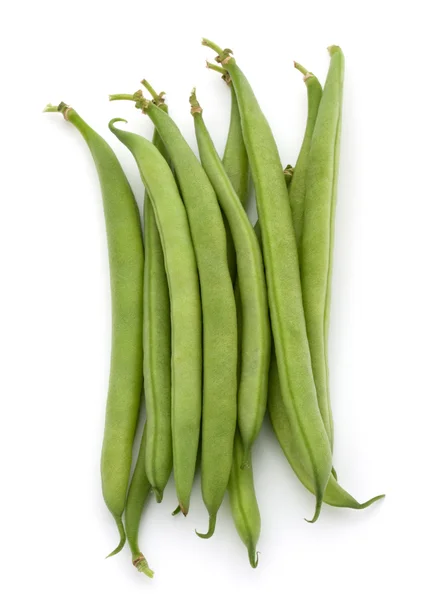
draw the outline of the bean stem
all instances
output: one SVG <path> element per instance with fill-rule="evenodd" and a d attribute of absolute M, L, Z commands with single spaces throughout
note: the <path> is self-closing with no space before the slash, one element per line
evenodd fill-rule
<path fill-rule="evenodd" d="M 163 92 L 160 94 L 157 94 L 157 92 L 155 90 L 147 80 L 144 79 L 140 82 L 151 95 L 154 100 L 157 100 L 161 98 L 161 95 L 162 94 L 164 94 L 164 92 Z"/>
<path fill-rule="evenodd" d="M 294 67 L 301 72 L 301 73 L 305 75 L 309 74 L 309 71 L 299 63 L 295 61 L 294 62 Z"/>
<path fill-rule="evenodd" d="M 136 99 L 135 95 L 131 94 L 112 94 L 114 95 L 109 95 L 109 101 L 124 100 L 132 101 L 136 101 Z"/>
<path fill-rule="evenodd" d="M 224 77 L 227 73 L 227 71 L 223 68 L 219 66 L 209 62 L 210 61 L 206 61 L 206 65 L 209 69 L 217 72 L 223 75 Z"/>
<path fill-rule="evenodd" d="M 58 108 L 59 107 L 51 104 L 47 104 L 45 108 L 44 107 L 43 112 L 59 112 Z"/>
<path fill-rule="evenodd" d="M 213 50 L 220 56 L 224 54 L 224 52 L 222 48 L 221 48 L 216 44 L 210 40 L 206 38 L 202 38 L 202 45 L 207 47 Z"/>

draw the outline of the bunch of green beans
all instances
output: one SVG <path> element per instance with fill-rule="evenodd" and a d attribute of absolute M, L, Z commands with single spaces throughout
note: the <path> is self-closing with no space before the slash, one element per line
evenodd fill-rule
<path fill-rule="evenodd" d="M 207 68 L 220 73 L 231 94 L 230 125 L 223 157 L 219 158 L 194 88 L 189 100 L 199 153 L 199 160 L 169 114 L 163 93 L 158 94 L 146 80 L 141 81 L 150 98 L 142 93 L 110 95 L 110 100 L 130 100 L 155 126 L 152 142 L 118 125 L 123 119 L 111 119 L 109 129 L 133 155 L 144 187 L 143 228 L 135 198 L 120 164 L 109 144 L 67 104 L 47 105 L 46 112 L 58 112 L 82 134 L 92 154 L 101 185 L 109 259 L 112 305 L 112 350 L 101 466 L 103 497 L 118 527 L 120 542 L 110 556 L 119 552 L 127 540 L 135 568 L 150 577 L 154 575 L 139 547 L 140 518 L 150 493 L 160 503 L 172 472 L 178 501 L 175 513 L 188 514 L 195 475 L 199 461 L 203 501 L 209 514 L 208 531 L 197 536 L 210 539 L 216 529 L 218 513 L 227 490 L 235 527 L 247 549 L 250 565 L 257 567 L 261 520 L 254 484 L 254 448 L 267 410 L 278 442 L 298 479 L 315 497 L 314 523 L 320 515 L 322 504 L 362 510 L 384 496 L 359 503 L 338 482 L 333 463 L 334 431 L 330 399 L 328 351 L 334 231 L 337 191 L 345 57 L 338 46 L 329 47 L 330 63 L 325 84 L 299 63 L 293 64 L 303 75 L 307 91 L 307 117 L 303 141 L 294 166 L 282 167 L 274 136 L 249 82 L 230 51 L 204 39 L 202 44 L 216 52 L 215 64 L 207 62 Z M 251 178 L 255 192 L 258 220 L 254 226 L 246 213 Z M 146 420 L 142 431 L 135 431 L 141 402 L 145 404 Z M 134 437 L 140 441 L 137 459 L 131 475 Z"/>

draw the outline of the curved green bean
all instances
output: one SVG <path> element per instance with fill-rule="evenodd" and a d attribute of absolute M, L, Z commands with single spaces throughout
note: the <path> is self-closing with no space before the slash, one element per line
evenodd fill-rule
<path fill-rule="evenodd" d="M 121 518 L 124 510 L 132 458 L 132 449 L 139 409 L 142 387 L 142 375 L 143 271 L 144 255 L 139 213 L 131 188 L 117 158 L 108 144 L 70 107 L 63 103 L 56 107 L 48 105 L 46 112 L 60 112 L 83 136 L 92 154 L 98 174 L 101 188 L 104 210 L 109 257 L 112 305 L 112 340 L 110 374 L 101 462 L 102 489 L 105 502 L 116 522 L 120 536 L 120 543 L 110 556 L 119 552 L 125 544 L 125 533 Z"/>
<path fill-rule="evenodd" d="M 256 547 L 260 536 L 261 522 L 260 514 L 254 488 L 253 473 L 250 459 L 248 467 L 243 468 L 245 461 L 245 454 L 239 433 L 237 432 L 235 437 L 233 461 L 231 473 L 228 488 L 232 514 L 236 528 L 241 539 L 247 548 L 250 563 L 253 568 L 257 568 L 258 562 Z"/>
<path fill-rule="evenodd" d="M 130 486 L 128 492 L 125 510 L 125 529 L 132 556 L 132 564 L 141 572 L 152 578 L 154 574 L 147 562 L 139 547 L 138 538 L 141 518 L 143 510 L 151 489 L 151 485 L 146 475 L 146 471 L 145 467 L 146 461 L 146 435 L 147 425 L 145 424 L 139 452 Z"/>
<path fill-rule="evenodd" d="M 312 521 L 316 520 L 320 513 L 324 492 L 332 469 L 332 457 L 326 430 L 319 410 L 313 375 L 304 316 L 296 242 L 288 199 L 288 194 L 276 144 L 268 123 L 260 108 L 249 83 L 231 55 L 206 39 L 202 43 L 218 52 L 217 59 L 229 73 L 235 90 L 240 111 L 242 128 L 255 188 L 262 235 L 271 320 L 283 399 L 288 416 L 299 424 L 300 435 L 296 441 L 302 451 L 307 453 L 309 470 L 315 485 L 316 505 Z"/>
<path fill-rule="evenodd" d="M 245 453 L 247 458 L 261 427 L 266 409 L 270 347 L 270 330 L 268 314 L 267 292 L 261 250 L 251 224 L 220 159 L 204 122 L 200 105 L 193 90 L 190 100 L 201 162 L 216 192 L 219 203 L 228 221 L 236 252 L 238 281 L 241 303 L 241 363 L 238 392 L 238 424 Z"/>
<path fill-rule="evenodd" d="M 327 338 L 326 325 L 330 294 L 332 251 L 331 247 L 334 185 L 338 170 L 339 123 L 340 119 L 344 73 L 344 58 L 340 48 L 333 46 L 330 50 L 330 65 L 312 137 L 306 176 L 305 203 L 301 249 L 301 275 L 305 316 L 314 375 L 320 409 L 330 441 L 333 448 L 333 425 L 328 386 Z"/>
<path fill-rule="evenodd" d="M 122 119 L 113 119 L 110 124 L 110 129 L 132 153 L 136 161 L 143 181 L 151 199 L 163 249 L 170 296 L 172 364 L 172 436 L 176 486 L 181 509 L 185 515 L 188 511 L 188 505 L 195 468 L 200 423 L 202 392 L 201 314 L 199 286 L 196 261 L 186 211 L 180 196 L 176 182 L 169 166 L 158 150 L 149 141 L 138 135 L 116 128 L 113 124 Z M 167 114 L 159 108 L 161 114 Z"/>

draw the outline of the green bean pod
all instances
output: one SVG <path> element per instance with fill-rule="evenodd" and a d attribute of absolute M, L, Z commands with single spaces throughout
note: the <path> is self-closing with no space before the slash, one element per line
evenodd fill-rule
<path fill-rule="evenodd" d="M 199 106 L 194 89 L 189 101 L 192 107 L 191 112 L 194 118 L 195 130 L 202 165 L 212 184 L 223 212 L 228 221 L 236 252 L 238 281 L 241 303 L 241 360 L 238 393 L 238 424 L 247 461 L 251 449 L 261 427 L 266 409 L 270 350 L 270 331 L 266 285 L 261 250 L 252 226 L 220 159 L 204 122 L 200 105 Z"/>
<path fill-rule="evenodd" d="M 237 431 L 235 438 L 233 461 L 231 473 L 228 488 L 232 515 L 236 528 L 241 539 L 247 548 L 250 563 L 253 568 L 257 567 L 258 561 L 256 547 L 259 539 L 261 526 L 261 521 L 259 509 L 255 493 L 251 460 L 248 467 L 243 468 L 245 460 L 245 455 L 241 438 Z"/>
<path fill-rule="evenodd" d="M 302 451 L 307 453 L 309 471 L 315 486 L 316 504 L 313 522 L 319 517 L 324 493 L 332 469 L 332 457 L 328 438 L 318 406 L 304 316 L 297 249 L 286 185 L 275 140 L 249 83 L 231 55 L 208 40 L 204 40 L 204 44 L 218 52 L 217 59 L 229 73 L 235 90 L 240 111 L 243 134 L 255 188 L 262 235 L 270 313 L 283 399 L 289 418 L 297 422 L 300 434 L 296 441 Z"/>
<path fill-rule="evenodd" d="M 98 174 L 101 188 L 106 226 L 110 271 L 112 310 L 112 340 L 110 374 L 101 462 L 102 490 L 105 502 L 116 522 L 120 535 L 120 543 L 110 556 L 120 551 L 125 543 L 125 533 L 121 518 L 124 510 L 132 458 L 132 450 L 141 397 L 143 376 L 142 369 L 143 356 L 142 343 L 143 309 L 143 273 L 144 255 L 139 212 L 130 186 L 118 160 L 109 145 L 70 107 L 63 103 L 57 107 L 47 106 L 46 112 L 61 112 L 66 120 L 76 127 L 85 140 L 92 154 Z"/>
<path fill-rule="evenodd" d="M 304 74 L 304 80 L 307 89 L 308 105 L 308 112 L 306 126 L 303 141 L 295 167 L 289 195 L 289 199 L 292 215 L 297 247 L 300 248 L 303 229 L 303 223 L 305 202 L 306 184 L 306 174 L 308 166 L 311 142 L 322 94 L 322 87 L 316 76 L 309 72 L 301 65 L 295 62 L 293 66 Z"/>
<path fill-rule="evenodd" d="M 132 564 L 141 572 L 152 578 L 155 573 L 150 569 L 146 559 L 140 550 L 138 542 L 140 523 L 143 510 L 151 489 L 151 485 L 146 475 L 146 471 L 145 467 L 146 461 L 146 435 L 147 425 L 145 424 L 139 452 L 130 486 L 128 492 L 125 511 L 125 529 L 132 556 Z"/>
<path fill-rule="evenodd" d="M 328 387 L 327 335 L 326 326 L 330 293 L 332 258 L 332 218 L 335 212 L 332 208 L 334 191 L 338 172 L 339 124 L 340 120 L 344 72 L 344 58 L 340 48 L 333 46 L 330 50 L 331 59 L 329 70 L 312 137 L 306 176 L 305 204 L 301 250 L 301 275 L 305 316 L 319 406 L 332 448 L 333 446 L 333 424 Z"/>
<path fill-rule="evenodd" d="M 261 522 L 259 510 L 254 487 L 251 454 L 246 458 L 239 430 L 237 430 L 235 437 L 233 463 L 228 487 L 232 517 L 241 539 L 248 549 L 249 562 L 255 569 L 258 563 L 256 548 L 260 533 Z M 223 159 L 223 166 L 240 201 L 244 208 L 247 204 L 248 194 L 249 168 L 247 154 L 242 133 L 240 115 L 234 90 L 231 86 L 231 115 L 230 126 Z M 238 382 L 240 379 L 241 371 L 242 331 L 242 316 L 240 288 L 238 278 L 235 287 L 235 295 L 237 310 L 238 350 Z M 207 65 L 211 68 L 221 70 L 213 65 Z M 226 71 L 223 78 L 228 79 Z"/>
<path fill-rule="evenodd" d="M 310 473 L 306 466 L 309 462 L 309 457 L 304 453 L 300 453 L 299 447 L 295 441 L 300 434 L 297 423 L 288 419 L 280 390 L 279 377 L 276 360 L 274 356 L 270 364 L 268 406 L 271 423 L 277 439 L 289 463 L 299 479 L 310 492 L 315 493 L 314 486 Z M 324 502 L 332 506 L 356 509 L 364 509 L 385 496 L 379 495 L 363 503 L 357 501 L 343 488 L 337 482 L 335 476 L 331 475 L 324 494 Z"/>
<path fill-rule="evenodd" d="M 144 327 L 143 336 L 144 358 L 144 379 L 147 427 L 145 461 L 146 475 L 150 482 L 158 502 L 161 502 L 164 490 L 172 470 L 171 391 L 170 306 L 168 285 L 164 262 L 164 254 L 150 198 L 146 192 L 144 204 L 145 258 L 144 283 Z M 157 131 L 154 131 L 153 144 L 167 161 L 169 160 L 165 147 Z M 163 104 L 162 109 L 167 111 L 167 106 Z"/>
<path fill-rule="evenodd" d="M 167 278 L 169 286 L 171 318 L 172 379 L 172 443 L 177 491 L 181 509 L 186 515 L 194 475 L 201 415 L 202 383 L 201 317 L 199 283 L 197 273 L 197 265 L 186 211 L 180 196 L 176 182 L 169 166 L 155 146 L 141 136 L 116 128 L 113 124 L 122 119 L 113 119 L 110 124 L 110 129 L 132 153 L 137 163 L 143 181 L 151 200 L 163 249 Z M 157 109 L 165 115 L 164 111 Z"/>

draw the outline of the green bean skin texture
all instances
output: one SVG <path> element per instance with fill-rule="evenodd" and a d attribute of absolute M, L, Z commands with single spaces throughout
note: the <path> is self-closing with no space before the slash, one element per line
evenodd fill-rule
<path fill-rule="evenodd" d="M 331 473 L 332 461 L 330 446 L 318 406 L 304 317 L 297 250 L 287 190 L 277 147 L 271 130 L 261 110 L 248 81 L 231 56 L 207 40 L 202 43 L 211 47 L 219 53 L 218 59 L 229 73 L 235 90 L 240 111 L 243 134 L 255 188 L 263 243 L 263 250 L 272 327 L 283 399 L 289 418 L 297 422 L 300 434 L 296 441 L 300 448 L 300 452 L 306 452 L 308 457 L 308 468 L 315 486 L 316 504 L 313 522 L 317 519 L 320 513 L 324 491 Z"/>
<path fill-rule="evenodd" d="M 168 164 L 152 143 L 138 135 L 117 128 L 113 125 L 122 119 L 115 119 L 110 122 L 110 129 L 131 152 L 136 161 L 143 181 L 151 200 L 163 249 L 167 278 L 169 287 L 171 319 L 172 385 L 172 441 L 176 488 L 181 509 L 186 515 L 194 476 L 200 426 L 202 395 L 202 355 L 200 294 L 196 260 L 187 215 L 176 182 Z"/>
<path fill-rule="evenodd" d="M 260 430 L 266 410 L 270 351 L 270 331 L 266 285 L 261 250 L 252 226 L 220 159 L 204 122 L 202 111 L 194 93 L 190 97 L 200 158 L 203 166 L 213 186 L 222 210 L 228 221 L 236 252 L 238 281 L 241 303 L 241 360 L 238 393 L 238 425 L 241 435 L 245 454 L 247 459 L 253 444 Z"/>
<path fill-rule="evenodd" d="M 224 168 L 235 191 L 243 206 L 246 207 L 248 198 L 249 178 L 249 169 L 248 158 L 242 132 L 240 115 L 235 92 L 233 86 L 229 84 L 231 92 L 231 111 L 229 131 L 225 148 L 222 160 Z"/>
<path fill-rule="evenodd" d="M 146 559 L 139 548 L 138 540 L 141 516 L 151 489 L 151 485 L 146 475 L 145 465 L 146 461 L 146 436 L 147 424 L 145 424 L 142 439 L 138 456 L 130 486 L 128 492 L 125 513 L 125 529 L 132 556 L 132 564 L 141 572 L 152 578 L 154 574 L 149 567 Z"/>
<path fill-rule="evenodd" d="M 295 67 L 303 73 L 307 90 L 308 104 L 308 112 L 306 126 L 302 144 L 294 171 L 289 194 L 289 199 L 292 215 L 297 247 L 300 248 L 301 239 L 303 230 L 303 222 L 305 201 L 306 183 L 306 175 L 309 159 L 311 141 L 318 111 L 322 95 L 322 87 L 317 78 L 298 63 L 294 63 Z"/>
<path fill-rule="evenodd" d="M 144 206 L 145 256 L 144 285 L 144 329 L 143 336 L 144 358 L 144 376 L 147 428 L 145 461 L 146 473 L 154 491 L 157 501 L 161 502 L 164 490 L 172 470 L 171 390 L 170 305 L 168 285 L 164 262 L 164 254 L 150 198 L 145 194 Z M 169 160 L 165 147 L 157 131 L 154 131 L 153 144 L 167 161 Z M 166 111 L 167 106 L 163 105 Z"/>
<path fill-rule="evenodd" d="M 98 134 L 71 108 L 62 102 L 57 108 L 50 105 L 46 107 L 46 112 L 60 112 L 81 133 L 91 152 L 99 177 L 103 202 L 109 258 L 112 306 L 112 340 L 110 372 L 101 463 L 102 490 L 105 502 L 116 522 L 120 536 L 119 546 L 108 556 L 118 553 L 125 544 L 125 533 L 121 518 L 124 510 L 132 460 L 132 448 L 140 404 L 142 385 L 143 274 L 144 254 L 139 212 L 130 186 L 118 160 L 107 142 Z"/>
<path fill-rule="evenodd" d="M 298 446 L 293 441 L 300 435 L 295 422 L 288 419 L 282 399 L 280 389 L 279 378 L 276 360 L 274 359 L 270 363 L 269 385 L 268 406 L 271 423 L 276 436 L 281 447 L 287 459 L 297 476 L 303 484 L 310 492 L 314 493 L 314 487 L 313 482 L 308 470 L 304 467 L 308 462 L 308 457 L 305 453 L 300 455 Z M 360 503 L 356 500 L 338 484 L 335 477 L 331 474 L 324 496 L 324 502 L 332 506 L 356 509 L 364 509 L 385 496 L 383 495 L 376 496 L 364 503 Z"/>
<path fill-rule="evenodd" d="M 236 528 L 241 539 L 247 548 L 250 563 L 253 568 L 257 568 L 258 562 L 256 547 L 259 539 L 261 526 L 261 521 L 259 509 L 255 493 L 251 460 L 249 460 L 249 466 L 244 469 L 245 455 L 241 438 L 238 432 L 235 437 L 233 463 L 228 488 L 232 515 Z"/>
<path fill-rule="evenodd" d="M 220 210 L 215 192 L 203 168 L 172 119 L 154 104 L 149 102 L 145 110 L 155 125 L 167 148 L 177 175 L 188 217 L 198 266 L 202 304 L 203 334 L 203 396 L 201 477 L 203 498 L 210 517 L 208 533 L 200 535 L 210 537 L 214 530 L 217 513 L 225 493 L 230 473 L 237 412 L 237 332 L 235 300 L 232 283 L 228 267 L 226 249 L 226 237 Z M 188 510 L 191 485 L 179 499 L 184 513 Z M 191 448 L 193 444 L 192 440 L 184 439 L 180 441 Z M 195 472 L 193 454 L 191 458 L 191 474 Z"/>
<path fill-rule="evenodd" d="M 306 178 L 305 204 L 301 250 L 301 275 L 305 316 L 319 406 L 332 448 L 333 448 L 333 423 L 328 388 L 327 338 L 326 325 L 327 304 L 330 300 L 331 268 L 332 255 L 331 240 L 332 217 L 334 212 L 332 208 L 334 188 L 334 182 L 337 177 L 338 163 L 339 158 L 337 152 L 339 143 L 338 136 L 344 75 L 344 58 L 341 49 L 334 46 L 330 48 L 331 61 L 311 141 Z"/>

